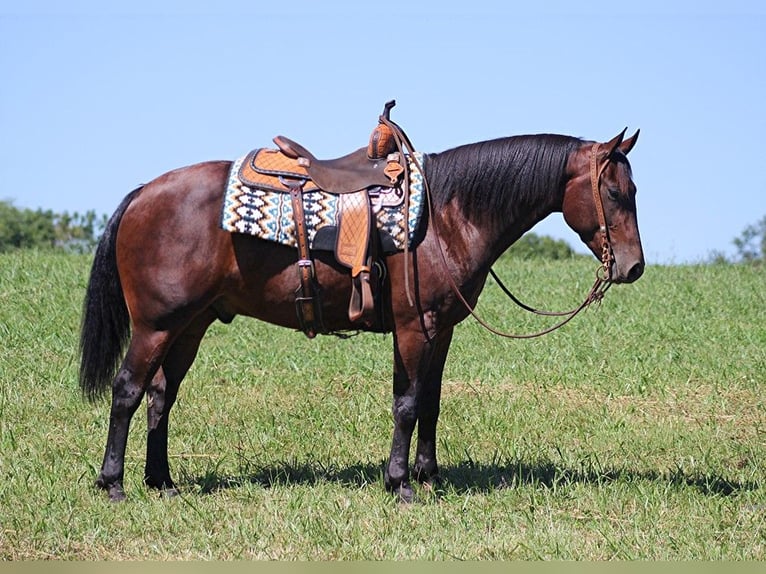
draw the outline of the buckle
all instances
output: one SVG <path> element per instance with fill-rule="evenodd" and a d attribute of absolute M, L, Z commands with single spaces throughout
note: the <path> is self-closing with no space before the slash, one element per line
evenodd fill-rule
<path fill-rule="evenodd" d="M 307 268 L 310 270 L 310 274 L 312 278 L 315 276 L 314 262 L 310 259 L 299 259 L 297 263 L 299 270 L 299 274 L 303 268 Z"/>

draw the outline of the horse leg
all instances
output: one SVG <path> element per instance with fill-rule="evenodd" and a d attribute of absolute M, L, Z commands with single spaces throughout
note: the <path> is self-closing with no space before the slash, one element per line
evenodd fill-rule
<path fill-rule="evenodd" d="M 118 501 L 125 498 L 123 487 L 124 469 L 124 461 L 130 423 L 133 416 L 142 399 L 149 381 L 154 376 L 164 355 L 164 349 L 167 344 L 167 334 L 163 332 L 145 333 L 137 331 L 133 334 L 128 350 L 121 366 L 113 382 L 110 422 L 102 467 L 95 485 L 107 491 L 111 500 Z"/>
<path fill-rule="evenodd" d="M 414 498 L 412 488 L 409 482 L 409 455 L 413 432 L 421 413 L 421 404 L 425 401 L 427 408 L 423 418 L 426 422 L 423 437 L 424 443 L 428 443 L 432 434 L 435 440 L 435 416 L 438 412 L 438 390 L 434 398 L 434 389 L 440 389 L 440 377 L 449 341 L 444 346 L 444 357 L 437 357 L 436 365 L 441 367 L 432 372 L 431 363 L 435 351 L 441 348 L 437 340 L 423 342 L 423 332 L 419 330 L 403 333 L 394 333 L 393 413 L 394 429 L 390 456 L 386 467 L 384 479 L 386 488 L 398 496 L 402 501 L 409 502 Z M 435 468 L 435 451 L 430 458 Z M 427 458 L 427 449 L 423 446 L 422 454 Z M 423 470 L 431 470 L 429 462 Z M 433 418 L 433 429 L 428 429 Z M 435 413 L 434 403 L 437 404 Z"/>
<path fill-rule="evenodd" d="M 147 390 L 147 433 L 146 456 L 144 478 L 145 483 L 148 487 L 160 489 L 169 496 L 177 494 L 174 483 L 171 479 L 167 454 L 167 439 L 168 417 L 171 408 L 176 398 L 180 380 L 175 385 L 173 379 L 168 381 L 164 364 L 158 370 Z"/>
<path fill-rule="evenodd" d="M 436 455 L 436 430 L 440 409 L 440 402 L 443 372 L 452 338 L 453 328 L 447 332 L 443 333 L 435 343 L 428 370 L 424 378 L 420 395 L 418 414 L 418 435 L 414 471 L 416 479 L 422 482 L 439 482 L 438 467 Z"/>
<path fill-rule="evenodd" d="M 215 320 L 215 316 L 205 314 L 189 327 L 174 341 L 163 362 L 151 382 L 147 391 L 147 433 L 146 458 L 144 479 L 147 486 L 162 490 L 166 496 L 175 496 L 178 492 L 170 474 L 168 456 L 168 425 L 170 412 L 174 404 L 182 381 L 196 357 L 200 343 L 209 325 Z"/>

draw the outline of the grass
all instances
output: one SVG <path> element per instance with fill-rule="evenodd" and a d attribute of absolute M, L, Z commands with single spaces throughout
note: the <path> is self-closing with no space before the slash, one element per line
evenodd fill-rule
<path fill-rule="evenodd" d="M 171 465 L 183 495 L 167 501 L 142 485 L 145 420 L 140 411 L 133 422 L 126 466 L 127 503 L 115 505 L 93 487 L 106 435 L 108 404 L 84 404 L 77 389 L 77 342 L 80 307 L 89 268 L 87 257 L 24 252 L 0 255 L 0 559 L 543 559 L 766 560 L 766 397 L 766 295 L 762 266 L 650 266 L 639 283 L 611 289 L 599 310 L 590 310 L 553 335 L 529 342 L 504 341 L 487 333 L 470 319 L 458 327 L 445 375 L 438 443 L 444 483 L 437 492 L 419 487 L 417 503 L 402 506 L 383 491 L 382 467 L 390 445 L 391 336 L 365 335 L 343 342 L 328 337 L 309 342 L 302 335 L 244 318 L 213 326 L 185 383 L 171 421 Z M 546 263 L 503 260 L 497 271 L 531 305 L 571 307 L 589 288 L 595 263 L 585 260 Z M 519 331 L 538 329 L 543 319 L 524 316 L 490 283 L 481 299 L 480 312 L 493 323 Z"/>

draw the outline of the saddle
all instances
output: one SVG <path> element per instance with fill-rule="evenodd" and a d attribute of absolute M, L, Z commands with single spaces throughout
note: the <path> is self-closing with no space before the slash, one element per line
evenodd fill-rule
<path fill-rule="evenodd" d="M 338 195 L 338 228 L 334 251 L 336 261 L 350 269 L 352 291 L 348 311 L 349 321 L 372 327 L 376 320 L 376 301 L 380 293 L 380 266 L 375 264 L 378 259 L 378 238 L 371 200 L 381 189 L 399 186 L 406 168 L 401 145 L 403 134 L 398 126 L 390 121 L 390 110 L 395 104 L 394 100 L 385 104 L 384 111 L 370 137 L 368 145 L 340 158 L 327 160 L 318 159 L 302 145 L 281 135 L 272 139 L 279 149 L 257 149 L 250 152 L 243 162 L 238 175 L 243 184 L 252 187 L 290 194 L 295 224 L 300 283 L 296 291 L 296 310 L 301 328 L 309 338 L 327 332 L 322 322 L 321 287 L 317 280 L 310 252 L 304 213 L 303 193 L 320 190 Z"/>

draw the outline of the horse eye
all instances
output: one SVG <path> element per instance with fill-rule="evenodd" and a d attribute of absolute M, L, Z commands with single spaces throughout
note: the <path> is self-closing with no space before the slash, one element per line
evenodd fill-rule
<path fill-rule="evenodd" d="M 617 189 L 613 188 L 609 188 L 608 191 L 608 195 L 610 199 L 615 201 L 619 199 L 620 195 L 620 191 Z"/>

